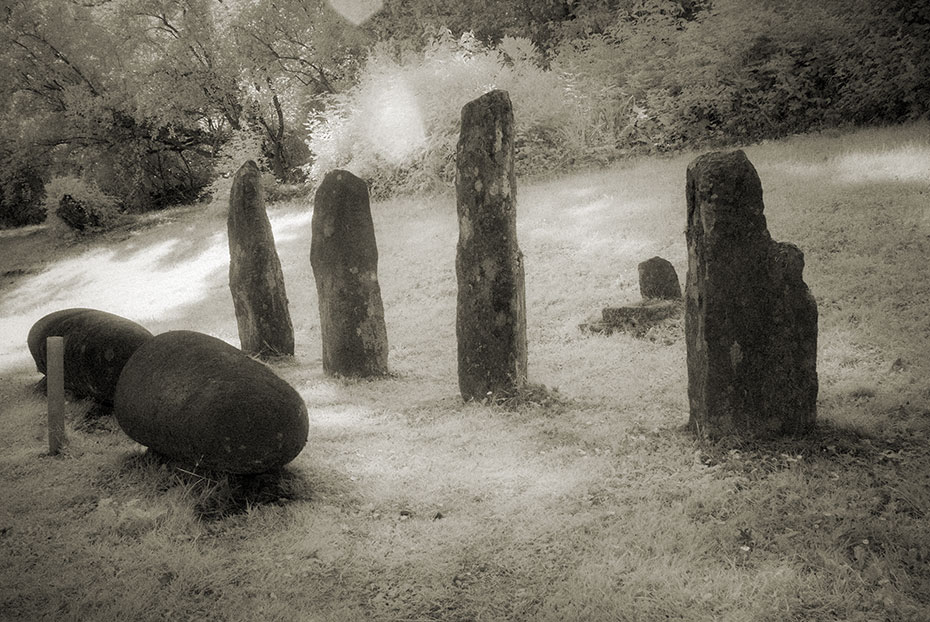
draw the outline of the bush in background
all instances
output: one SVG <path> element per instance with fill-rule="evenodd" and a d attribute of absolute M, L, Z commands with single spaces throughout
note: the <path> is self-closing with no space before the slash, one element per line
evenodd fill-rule
<path fill-rule="evenodd" d="M 454 178 L 454 160 L 462 105 L 495 87 L 509 92 L 515 110 L 517 167 L 521 173 L 546 170 L 599 158 L 599 154 L 612 148 L 615 133 L 629 123 L 631 111 L 625 100 L 614 96 L 616 89 L 591 82 L 585 75 L 545 69 L 543 55 L 529 39 L 505 37 L 497 47 L 486 46 L 468 34 L 457 39 L 446 33 L 432 40 L 421 53 L 397 53 L 387 45 L 375 46 L 362 71 L 358 84 L 344 93 L 330 97 L 324 111 L 309 121 L 309 146 L 316 159 L 308 172 L 315 181 L 334 168 L 347 168 L 369 182 L 373 195 L 425 191 L 449 184 Z"/>
<path fill-rule="evenodd" d="M 75 176 L 60 176 L 52 178 L 46 185 L 43 206 L 53 227 L 61 229 L 65 226 L 82 231 L 101 231 L 111 228 L 120 221 L 120 208 L 116 199 L 100 190 L 94 183 Z M 77 210 L 83 213 L 77 218 L 68 215 L 64 210 Z"/>
<path fill-rule="evenodd" d="M 503 35 L 494 45 L 482 43 L 468 32 L 457 38 L 448 33 L 431 39 L 420 52 L 402 51 L 405 41 L 385 41 L 373 48 L 354 87 L 327 100 L 325 108 L 310 121 L 311 178 L 318 180 L 328 169 L 346 167 L 370 182 L 374 195 L 427 190 L 449 185 L 453 178 L 460 109 L 466 102 L 495 87 L 508 90 L 514 105 L 518 172 L 523 175 L 544 173 L 565 167 L 607 162 L 627 154 L 745 143 L 842 125 L 894 123 L 926 116 L 930 110 L 930 6 L 897 0 L 877 4 L 868 0 L 825 0 L 816 4 L 797 0 L 692 0 L 632 0 L 620 3 L 604 0 L 573 4 L 573 18 L 546 27 L 552 47 L 542 53 L 530 39 Z"/>
<path fill-rule="evenodd" d="M 6 157 L 5 153 L 0 159 L 0 228 L 17 227 L 41 223 L 46 217 L 42 205 L 44 183 L 41 170 L 27 158 Z"/>
<path fill-rule="evenodd" d="M 837 125 L 899 122 L 925 116 L 930 109 L 930 7 L 917 8 L 905 2 L 873 3 L 866 0 L 825 0 L 819 3 L 717 0 L 697 13 L 672 0 L 643 0 L 615 13 L 614 21 L 600 33 L 564 39 L 555 50 L 552 64 L 576 67 L 602 83 L 615 86 L 634 100 L 641 113 L 636 138 L 659 149 L 752 141 Z"/>

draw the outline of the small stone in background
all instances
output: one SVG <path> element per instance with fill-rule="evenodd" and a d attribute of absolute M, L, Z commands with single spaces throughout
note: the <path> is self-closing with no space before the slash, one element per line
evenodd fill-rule
<path fill-rule="evenodd" d="M 682 298 L 682 292 L 677 274 L 672 264 L 665 259 L 657 256 L 638 264 L 638 269 L 640 290 L 643 299 L 657 299 L 678 300 Z"/>

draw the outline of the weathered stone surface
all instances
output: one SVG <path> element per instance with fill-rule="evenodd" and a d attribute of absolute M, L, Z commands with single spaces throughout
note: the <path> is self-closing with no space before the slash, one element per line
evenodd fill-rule
<path fill-rule="evenodd" d="M 112 404 L 117 381 L 126 362 L 138 348 L 152 338 L 152 333 L 140 325 L 126 318 L 99 310 L 83 308 L 71 308 L 51 313 L 38 320 L 31 328 L 27 337 L 27 345 L 40 373 L 46 374 L 46 341 L 49 336 L 60 336 L 64 338 L 64 376 L 65 388 L 79 398 L 87 397 L 104 404 Z"/>
<path fill-rule="evenodd" d="M 348 171 L 335 170 L 328 173 L 316 192 L 312 221 L 311 262 L 318 295 L 321 325 L 323 367 L 326 374 L 363 377 L 382 375 L 388 373 L 388 345 L 383 306 L 377 275 L 378 254 L 366 183 Z"/>
<path fill-rule="evenodd" d="M 687 173 L 687 239 L 689 263 L 686 285 L 686 333 L 690 412 L 689 425 L 697 434 L 714 438 L 729 435 L 769 437 L 806 431 L 815 421 L 818 383 L 816 370 L 817 306 L 802 278 L 803 254 L 793 245 L 772 241 L 763 214 L 762 185 L 754 168 L 742 151 L 708 153 L 690 163 Z"/>
<path fill-rule="evenodd" d="M 75 199 L 70 194 L 65 194 L 60 198 L 58 207 L 55 212 L 69 227 L 79 231 L 98 227 L 102 224 L 98 215 L 81 202 Z"/>
<path fill-rule="evenodd" d="M 640 337 L 646 334 L 649 329 L 667 320 L 681 317 L 683 312 L 683 305 L 681 301 L 675 300 L 647 299 L 627 306 L 603 308 L 600 319 L 587 322 L 580 325 L 582 332 L 599 333 L 610 335 L 614 332 L 624 332 Z"/>
<path fill-rule="evenodd" d="M 642 299 L 663 299 L 674 300 L 682 298 L 681 288 L 676 271 L 670 262 L 657 256 L 638 264 L 639 283 Z"/>
<path fill-rule="evenodd" d="M 212 470 L 234 473 L 259 473 L 280 467 L 294 459 L 306 444 L 309 424 L 306 406 L 300 395 L 267 366 L 217 338 L 191 331 L 171 331 L 156 336 L 136 351 L 125 366 L 116 388 L 114 414 L 121 427 L 130 438 L 158 453 L 178 461 Z"/>
<path fill-rule="evenodd" d="M 237 320 L 241 348 L 244 352 L 263 358 L 294 355 L 294 333 L 290 316 L 282 269 L 276 250 L 271 226 L 265 209 L 261 184 L 261 175 L 254 161 L 248 161 L 240 167 L 233 180 L 227 222 L 230 255 L 229 282 Z"/>
<path fill-rule="evenodd" d="M 456 262 L 458 287 L 457 314 L 458 372 L 460 392 L 465 400 L 508 397 L 525 384 L 527 379 L 527 345 L 523 255 L 518 247 L 516 225 L 516 186 L 514 170 L 514 119 L 509 95 L 504 91 L 494 90 L 465 105 L 462 110 L 460 139 L 457 146 L 456 187 L 459 228 Z"/>

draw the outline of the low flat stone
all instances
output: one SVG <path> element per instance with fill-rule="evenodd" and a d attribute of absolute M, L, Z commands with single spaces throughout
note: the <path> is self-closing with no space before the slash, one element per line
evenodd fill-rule
<path fill-rule="evenodd" d="M 594 319 L 578 326 L 584 332 L 610 335 L 616 332 L 625 332 L 641 338 L 650 328 L 670 319 L 677 319 L 683 317 L 684 307 L 681 300 L 672 300 L 649 299 L 625 306 L 615 307 L 607 307 L 602 310 L 600 319 Z"/>
<path fill-rule="evenodd" d="M 219 339 L 193 331 L 171 331 L 155 337 L 139 349 L 126 364 L 116 389 L 114 414 L 121 427 L 130 438 L 158 453 L 191 466 L 238 474 L 260 473 L 278 468 L 294 459 L 306 444 L 309 426 L 306 405 L 298 392 L 266 365 Z"/>

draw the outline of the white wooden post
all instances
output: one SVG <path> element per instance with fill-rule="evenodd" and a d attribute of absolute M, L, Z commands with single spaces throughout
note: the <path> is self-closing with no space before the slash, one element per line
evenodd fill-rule
<path fill-rule="evenodd" d="M 48 420 L 49 453 L 53 455 L 58 453 L 66 442 L 64 422 L 64 392 L 63 337 L 59 336 L 47 337 L 46 362 Z"/>

